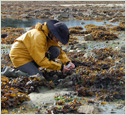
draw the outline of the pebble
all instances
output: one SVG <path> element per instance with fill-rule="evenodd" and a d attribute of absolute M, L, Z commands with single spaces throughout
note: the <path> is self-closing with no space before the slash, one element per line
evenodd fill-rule
<path fill-rule="evenodd" d="M 82 25 L 86 23 L 82 22 L 81 22 Z"/>
<path fill-rule="evenodd" d="M 111 111 L 111 113 L 117 113 L 115 111 Z"/>
<path fill-rule="evenodd" d="M 84 37 L 84 39 L 88 40 L 92 40 L 93 39 L 93 35 L 91 34 L 86 34 Z"/>
<path fill-rule="evenodd" d="M 16 112 L 18 113 L 22 112 L 20 111 Z"/>
<path fill-rule="evenodd" d="M 74 50 L 70 50 L 69 52 L 74 52 Z"/>
<path fill-rule="evenodd" d="M 97 113 L 97 114 L 101 112 L 102 111 L 104 111 L 102 109 L 95 106 L 87 105 L 83 106 L 80 106 L 78 110 L 77 109 L 78 113 L 85 114 L 93 114 Z"/>
<path fill-rule="evenodd" d="M 84 52 L 81 50 L 77 50 L 77 52 Z"/>
<path fill-rule="evenodd" d="M 125 106 L 121 104 L 119 105 L 118 105 L 116 109 L 121 109 Z"/>
<path fill-rule="evenodd" d="M 111 60 L 113 58 L 110 56 L 106 58 L 109 59 Z"/>
<path fill-rule="evenodd" d="M 115 47 L 115 50 L 119 50 L 119 47 Z"/>

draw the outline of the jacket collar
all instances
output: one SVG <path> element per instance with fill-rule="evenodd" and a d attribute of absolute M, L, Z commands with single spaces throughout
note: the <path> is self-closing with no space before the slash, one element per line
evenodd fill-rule
<path fill-rule="evenodd" d="M 45 22 L 42 27 L 42 29 L 46 36 L 48 36 L 49 32 L 49 30 L 47 26 L 47 23 Z"/>

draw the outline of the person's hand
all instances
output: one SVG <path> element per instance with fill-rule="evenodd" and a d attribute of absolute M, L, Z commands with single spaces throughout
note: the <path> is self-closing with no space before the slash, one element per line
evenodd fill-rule
<path fill-rule="evenodd" d="M 75 65 L 71 62 L 69 62 L 69 64 L 67 66 L 70 70 L 75 68 Z"/>
<path fill-rule="evenodd" d="M 66 66 L 64 64 L 63 71 L 64 72 L 71 70 Z"/>

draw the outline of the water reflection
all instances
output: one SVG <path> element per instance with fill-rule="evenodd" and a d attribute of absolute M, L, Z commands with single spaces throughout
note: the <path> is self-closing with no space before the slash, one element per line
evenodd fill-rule
<path fill-rule="evenodd" d="M 1 19 L 1 27 L 8 27 L 23 28 L 30 27 L 34 25 L 39 22 L 42 23 L 43 23 L 48 20 L 33 19 L 25 19 L 21 20 L 15 19 Z M 90 24 L 94 24 L 98 26 L 104 25 L 104 22 L 107 24 L 118 25 L 118 23 L 111 23 L 107 21 L 98 22 L 97 22 L 94 20 L 87 20 L 89 21 L 81 20 L 70 20 L 68 21 L 61 21 L 63 22 L 69 27 L 80 26 L 84 27 L 85 25 Z M 85 23 L 83 25 L 80 23 Z"/>

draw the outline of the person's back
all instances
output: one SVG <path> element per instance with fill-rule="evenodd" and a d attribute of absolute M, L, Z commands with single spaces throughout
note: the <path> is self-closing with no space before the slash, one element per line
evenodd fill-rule
<path fill-rule="evenodd" d="M 33 50 L 36 46 L 36 42 L 41 43 L 42 40 L 46 45 L 46 41 L 47 41 L 45 36 L 42 33 L 42 31 L 38 31 L 37 29 L 33 29 L 29 31 L 23 34 L 23 35 L 16 39 L 11 48 L 10 53 L 9 55 L 12 62 L 14 66 L 15 67 L 17 68 L 18 67 L 25 64 L 26 63 L 31 62 L 29 61 L 33 61 L 33 59 L 31 55 L 31 54 Z"/>

